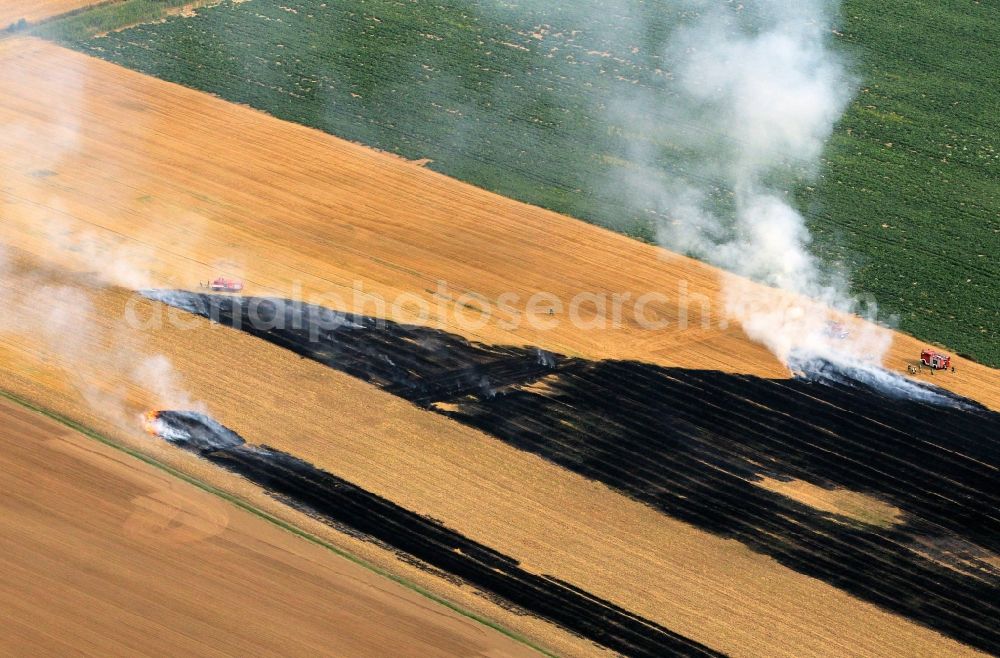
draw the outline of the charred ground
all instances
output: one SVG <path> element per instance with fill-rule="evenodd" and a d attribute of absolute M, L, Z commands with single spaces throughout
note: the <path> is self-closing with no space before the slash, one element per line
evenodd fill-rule
<path fill-rule="evenodd" d="M 993 558 L 1000 552 L 1000 445 L 1000 416 L 971 403 L 956 407 L 888 395 L 853 378 L 828 372 L 821 377 L 774 380 L 709 371 L 673 369 L 633 362 L 572 359 L 529 348 L 480 345 L 443 332 L 274 300 L 160 292 L 155 297 L 247 332 L 364 380 L 610 486 L 667 514 L 742 543 L 796 569 L 986 651 L 1000 651 L 1000 573 Z M 863 493 L 900 508 L 904 519 L 893 526 L 879 527 L 828 514 L 754 484 L 763 477 L 798 480 Z"/>
<path fill-rule="evenodd" d="M 209 417 L 193 412 L 165 410 L 157 413 L 150 430 L 177 445 L 250 480 L 281 500 L 331 523 L 390 546 L 404 556 L 457 577 L 520 609 L 539 616 L 624 655 L 653 657 L 669 655 L 720 655 L 707 647 L 557 579 L 524 571 L 516 560 L 454 532 L 438 522 L 419 515 L 286 453 L 266 446 L 247 445 L 236 435 Z"/>

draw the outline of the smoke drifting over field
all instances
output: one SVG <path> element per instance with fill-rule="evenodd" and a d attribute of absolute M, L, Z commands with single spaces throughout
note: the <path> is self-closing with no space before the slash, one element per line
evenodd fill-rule
<path fill-rule="evenodd" d="M 95 294 L 108 285 L 131 289 L 161 285 L 149 268 L 155 261 L 153 248 L 85 220 L 66 207 L 60 175 L 79 165 L 74 160 L 87 150 L 87 136 L 82 121 L 89 94 L 85 77 L 78 71 L 55 66 L 38 69 L 13 65 L 4 75 L 17 86 L 59 89 L 59 100 L 37 108 L 37 114 L 24 114 L 4 123 L 0 131 L 0 164 L 11 171 L 24 173 L 40 182 L 30 203 L 7 206 L 0 227 L 0 301 L 5 313 L 0 319 L 0 332 L 34 342 L 43 353 L 43 358 L 64 371 L 67 379 L 97 416 L 133 429 L 137 422 L 127 400 L 137 392 L 158 405 L 199 409 L 203 406 L 189 396 L 170 359 L 156 351 L 120 317 L 108 318 L 95 304 Z M 57 270 L 34 269 L 19 259 L 27 254 L 5 246 L 6 241 L 16 245 L 20 226 L 30 226 L 30 236 L 38 241 L 30 248 L 39 248 L 61 267 Z M 114 387 L 99 376 L 109 364 L 123 374 L 122 383 Z M 118 164 L 104 160 L 97 165 L 110 181 L 119 177 Z M 188 228 L 183 239 L 193 242 L 199 239 L 198 231 Z M 109 188 L 93 191 L 106 198 L 112 193 Z"/>
<path fill-rule="evenodd" d="M 856 88 L 842 58 L 830 48 L 830 34 L 836 15 L 836 2 L 767 0 L 746 8 L 728 3 L 684 2 L 693 18 L 669 34 L 664 47 L 664 62 L 672 68 L 664 74 L 670 81 L 665 89 L 640 92 L 612 106 L 612 121 L 638 126 L 648 137 L 630 156 L 640 167 L 629 170 L 625 182 L 637 195 L 637 202 L 658 216 L 657 237 L 665 247 L 701 258 L 734 273 L 792 294 L 775 293 L 732 276 L 726 283 L 726 315 L 741 322 L 750 336 L 768 346 L 783 362 L 818 356 L 834 361 L 866 359 L 876 363 L 890 344 L 889 334 L 874 327 L 855 327 L 847 340 L 831 341 L 826 334 L 827 308 L 874 317 L 875 307 L 862 305 L 849 292 L 847 277 L 820 262 L 809 250 L 811 237 L 803 217 L 792 204 L 791 191 L 815 175 L 825 142 Z M 662 147 L 687 153 L 684 176 L 658 176 L 657 161 Z"/>
<path fill-rule="evenodd" d="M 125 428 L 134 428 L 136 424 L 134 412 L 130 410 L 129 399 L 138 392 L 147 400 L 160 405 L 202 410 L 203 405 L 188 394 L 182 380 L 169 358 L 151 349 L 140 332 L 133 330 L 122 318 L 102 316 L 102 310 L 95 306 L 95 294 L 101 288 L 92 281 L 82 281 L 66 274 L 28 269 L 16 261 L 9 250 L 0 243 L 0 305 L 5 310 L 0 319 L 0 335 L 9 335 L 41 351 L 42 359 L 63 371 L 68 381 L 97 416 Z M 122 374 L 121 382 L 114 386 L 101 376 L 109 365 Z"/>

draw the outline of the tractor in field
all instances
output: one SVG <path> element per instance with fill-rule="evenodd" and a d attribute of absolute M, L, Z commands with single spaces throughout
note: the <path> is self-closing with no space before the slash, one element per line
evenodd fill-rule
<path fill-rule="evenodd" d="M 199 282 L 199 287 L 209 289 L 214 292 L 241 292 L 244 286 L 243 282 L 236 280 L 219 277 L 214 280 L 204 283 Z"/>
<path fill-rule="evenodd" d="M 951 367 L 951 356 L 946 354 L 941 353 L 929 348 L 922 349 L 920 360 L 923 366 L 929 367 L 933 370 L 946 370 Z"/>

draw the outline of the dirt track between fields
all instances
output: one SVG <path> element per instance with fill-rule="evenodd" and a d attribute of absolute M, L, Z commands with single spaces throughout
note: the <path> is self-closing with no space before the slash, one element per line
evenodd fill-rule
<path fill-rule="evenodd" d="M 187 287 L 218 273 L 245 277 L 252 293 L 288 295 L 297 281 L 305 295 L 348 294 L 354 281 L 390 300 L 403 291 L 436 303 L 435 283 L 445 279 L 453 296 L 471 292 L 491 299 L 511 290 L 524 296 L 543 289 L 566 299 L 578 292 L 673 291 L 685 279 L 691 292 L 718 296 L 718 271 L 582 223 L 477 190 L 406 162 L 200 94 L 38 42 L 12 39 L 0 45 L 0 118 L 18 120 L 21 131 L 0 135 L 0 173 L 3 177 L 0 238 L 51 265 L 81 273 L 103 269 L 112 257 L 150 270 L 135 283 Z M 196 321 L 190 331 L 167 328 L 145 332 L 143 350 L 169 355 L 194 399 L 205 401 L 213 415 L 251 440 L 270 443 L 518 559 L 533 572 L 555 575 L 708 645 L 734 654 L 809 655 L 957 654 L 967 648 L 751 552 L 737 542 L 719 539 L 534 457 L 328 369 L 238 333 Z M 505 328 L 496 320 L 474 331 L 443 320 L 447 330 L 494 343 L 535 345 L 586 358 L 628 358 L 667 365 L 781 376 L 788 373 L 765 349 L 748 341 L 738 328 L 650 332 L 634 326 L 602 330 Z M 80 371 L 99 392 L 122 400 L 130 419 L 158 402 L 95 348 L 85 359 L 56 350 L 40 336 L 0 337 L 0 354 L 7 364 L 0 385 L 151 451 L 138 430 L 87 405 L 78 387 Z M 584 651 L 577 640 L 510 615 L 466 592 L 417 573 L 420 582 L 567 652 Z M 938 376 L 937 382 L 998 408 L 997 372 L 962 362 L 957 376 Z M 129 295 L 120 289 L 90 293 L 100 331 L 93 344 L 113 347 Z M 266 505 L 268 500 L 238 480 L 164 449 L 158 456 Z M 326 536 L 410 575 L 391 556 L 328 531 Z M 901 370 L 920 342 L 901 336 L 891 357 Z M 677 308 L 653 304 L 664 317 L 677 319 Z M 30 301 L 32 286 L 24 282 L 13 292 Z M 70 89 L 64 104 L 51 104 L 53 94 Z M 303 516 L 278 510 L 315 530 Z"/>
<path fill-rule="evenodd" d="M 530 649 L 481 625 L 164 472 L 4 399 L 0 399 L 0 570 L 4 575 L 0 598 L 5 631 L 0 636 L 0 652 L 10 655 L 38 655 L 82 651 L 92 655 L 160 654 L 297 655 L 536 655 Z"/>

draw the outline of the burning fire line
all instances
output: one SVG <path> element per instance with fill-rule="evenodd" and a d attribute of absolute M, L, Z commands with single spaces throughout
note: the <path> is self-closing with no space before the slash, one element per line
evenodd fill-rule
<path fill-rule="evenodd" d="M 160 427 L 159 420 L 160 412 L 152 409 L 141 416 L 143 429 L 149 434 L 155 436 L 160 436 Z"/>
<path fill-rule="evenodd" d="M 151 410 L 142 416 L 142 426 L 146 432 L 180 447 L 196 453 L 203 453 L 243 446 L 246 442 L 239 435 L 203 413 L 192 411 Z"/>

